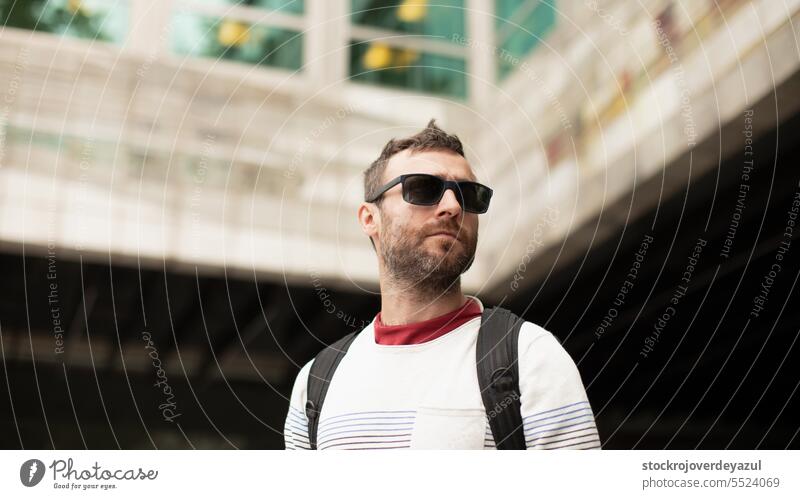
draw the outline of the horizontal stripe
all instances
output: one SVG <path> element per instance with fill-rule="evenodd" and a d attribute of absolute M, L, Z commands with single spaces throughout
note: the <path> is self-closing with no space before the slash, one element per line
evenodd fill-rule
<path fill-rule="evenodd" d="M 302 433 L 307 433 L 308 431 L 308 425 L 306 424 L 298 423 L 290 421 L 287 420 L 285 427 L 286 428 L 292 428 L 297 431 L 299 431 Z"/>
<path fill-rule="evenodd" d="M 288 412 L 287 417 L 289 417 L 297 419 L 306 420 L 307 418 L 306 414 L 301 412 L 298 412 L 294 410 L 292 410 Z"/>
<path fill-rule="evenodd" d="M 580 408 L 569 411 L 553 415 L 538 419 L 528 421 L 523 424 L 527 425 L 533 423 L 544 421 L 555 418 L 577 413 L 586 412 L 588 411 L 588 414 L 591 414 L 591 408 Z"/>
<path fill-rule="evenodd" d="M 292 421 L 296 421 L 303 424 L 308 424 L 308 420 L 305 416 L 301 417 L 295 414 L 293 414 L 289 413 L 289 415 L 285 418 Z"/>
<path fill-rule="evenodd" d="M 577 439 L 580 439 L 592 436 L 599 436 L 596 430 L 591 430 L 588 434 L 573 436 L 567 438 L 555 440 L 550 441 L 536 444 L 536 446 L 540 445 L 545 446 L 555 443 L 559 443 Z"/>
<path fill-rule="evenodd" d="M 348 422 L 356 421 L 379 420 L 394 420 L 398 419 L 409 420 L 413 420 L 415 416 L 374 416 L 372 417 L 365 417 L 355 418 L 344 420 L 335 421 L 331 422 L 326 418 L 323 423 L 322 421 L 319 425 L 320 430 L 334 424 L 340 424 Z"/>
<path fill-rule="evenodd" d="M 325 434 L 329 432 L 347 428 L 372 425 L 377 426 L 399 426 L 403 425 L 414 424 L 415 419 L 409 419 L 405 418 L 397 421 L 385 421 L 381 420 L 377 421 L 370 421 L 362 420 L 362 422 L 355 422 L 334 426 L 330 426 L 318 432 L 320 434 Z"/>
<path fill-rule="evenodd" d="M 323 434 L 345 428 L 371 425 L 380 426 L 392 426 L 414 424 L 415 418 L 405 418 L 398 420 L 390 420 L 388 421 L 380 419 L 373 421 L 371 417 L 366 419 L 353 421 L 335 425 L 331 425 L 319 431 L 318 434 Z"/>
<path fill-rule="evenodd" d="M 571 421 L 576 420 L 574 419 L 588 418 L 587 421 L 593 421 L 592 415 L 581 415 L 569 418 L 561 420 L 534 426 L 527 428 L 531 430 L 533 429 L 540 428 L 564 422 Z"/>
<path fill-rule="evenodd" d="M 589 401 L 580 401 L 582 402 L 577 402 L 563 406 L 553 409 L 548 410 L 533 414 L 523 417 L 523 421 L 540 415 L 560 410 L 580 404 L 589 404 Z"/>
<path fill-rule="evenodd" d="M 330 439 L 320 442 L 319 445 L 320 447 L 324 445 L 335 441 L 344 440 L 358 439 L 369 438 L 404 438 L 412 436 L 410 433 L 403 433 L 401 434 L 389 434 L 367 435 L 356 435 L 340 437 Z"/>
<path fill-rule="evenodd" d="M 547 448 L 543 450 L 552 450 L 570 447 L 577 445 L 586 444 L 584 443 L 598 442 L 599 444 L 599 438 L 592 438 L 592 439 L 582 442 L 577 442 L 575 443 L 562 446 L 551 447 L 547 447 Z"/>
<path fill-rule="evenodd" d="M 526 441 L 529 442 L 536 439 L 531 439 L 532 436 L 540 434 L 545 433 L 556 431 L 581 425 L 591 425 L 587 427 L 595 427 L 594 420 L 588 420 L 563 426 L 535 432 L 528 434 L 526 431 Z"/>
<path fill-rule="evenodd" d="M 572 434 L 578 432 L 582 432 L 591 431 L 597 433 L 596 427 L 594 425 L 584 428 L 575 429 L 563 432 L 559 432 L 548 435 L 541 436 L 525 442 L 529 445 L 538 440 L 545 439 Z"/>
<path fill-rule="evenodd" d="M 307 418 L 305 411 L 296 408 L 291 406 L 289 406 L 289 415 L 295 415 L 304 419 Z"/>
<path fill-rule="evenodd" d="M 306 434 L 308 429 L 307 430 L 307 426 L 299 426 L 292 424 L 288 424 L 284 427 L 286 428 L 290 428 L 293 432 L 301 434 Z"/>
<path fill-rule="evenodd" d="M 309 444 L 309 440 L 307 436 L 303 435 L 293 434 L 292 437 L 292 441 L 295 443 L 302 443 Z"/>
<path fill-rule="evenodd" d="M 366 441 L 344 442 L 336 443 L 331 445 L 327 445 L 323 447 L 319 447 L 321 450 L 324 449 L 334 448 L 343 446 L 362 445 L 386 445 L 409 444 L 405 447 L 410 447 L 410 438 L 405 440 L 383 441 Z"/>
<path fill-rule="evenodd" d="M 286 416 L 286 421 L 293 422 L 300 424 L 302 426 L 307 426 L 308 421 L 304 418 L 301 418 L 297 416 L 290 414 Z"/>
<path fill-rule="evenodd" d="M 362 429 L 343 430 L 335 433 L 326 434 L 325 437 L 329 437 L 334 435 L 338 435 L 348 433 L 361 432 L 365 432 L 369 431 L 374 433 L 382 431 L 381 429 L 371 428 L 366 428 Z M 409 427 L 383 429 L 383 431 L 395 431 L 393 432 L 402 431 L 412 431 L 414 427 L 408 426 Z"/>

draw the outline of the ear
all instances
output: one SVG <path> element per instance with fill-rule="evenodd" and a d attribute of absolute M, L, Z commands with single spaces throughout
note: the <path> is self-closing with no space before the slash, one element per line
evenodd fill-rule
<path fill-rule="evenodd" d="M 357 212 L 358 220 L 363 232 L 367 235 L 373 238 L 373 241 L 377 240 L 377 237 L 379 233 L 380 225 L 380 218 L 377 206 L 371 203 L 362 202 L 359 207 Z"/>

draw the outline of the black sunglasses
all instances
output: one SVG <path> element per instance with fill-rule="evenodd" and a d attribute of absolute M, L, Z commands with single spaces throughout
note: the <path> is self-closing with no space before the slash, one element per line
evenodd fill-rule
<path fill-rule="evenodd" d="M 469 181 L 451 181 L 429 174 L 406 174 L 398 177 L 383 186 L 370 198 L 366 199 L 366 202 L 374 202 L 395 185 L 402 184 L 402 196 L 405 201 L 413 205 L 431 206 L 439 203 L 447 189 L 452 189 L 459 203 L 465 211 L 480 214 L 484 213 L 488 210 L 493 191 L 488 187 L 478 183 Z"/>

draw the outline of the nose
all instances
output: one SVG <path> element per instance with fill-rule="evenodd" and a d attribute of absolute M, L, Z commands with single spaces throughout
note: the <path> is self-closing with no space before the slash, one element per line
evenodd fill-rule
<path fill-rule="evenodd" d="M 452 188 L 445 190 L 444 194 L 437 207 L 437 216 L 442 216 L 457 217 L 461 215 L 462 209 L 455 192 Z"/>

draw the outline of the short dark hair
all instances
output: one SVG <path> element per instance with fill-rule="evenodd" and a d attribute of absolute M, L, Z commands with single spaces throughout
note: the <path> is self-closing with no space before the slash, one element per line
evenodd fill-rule
<path fill-rule="evenodd" d="M 463 147 L 459 138 L 455 135 L 448 134 L 436 125 L 435 119 L 431 119 L 423 130 L 412 136 L 402 139 L 391 139 L 384 147 L 380 155 L 369 167 L 364 173 L 364 187 L 365 199 L 369 199 L 382 186 L 382 178 L 386 167 L 391 157 L 400 152 L 408 149 L 414 151 L 448 150 L 465 157 Z M 374 202 L 379 205 L 382 197 Z"/>
<path fill-rule="evenodd" d="M 408 149 L 414 151 L 448 150 L 465 157 L 462 144 L 459 138 L 455 135 L 448 134 L 436 125 L 435 119 L 431 119 L 423 130 L 412 136 L 402 139 L 391 139 L 384 147 L 379 156 L 364 172 L 364 187 L 365 199 L 370 199 L 373 195 L 382 185 L 382 178 L 387 165 L 391 157 L 400 152 Z M 382 197 L 375 200 L 375 204 L 380 205 Z M 374 250 L 376 248 L 373 239 L 369 237 Z"/>

